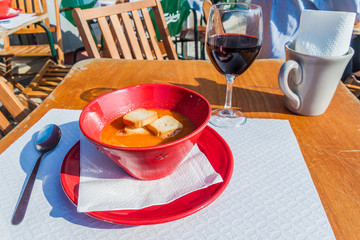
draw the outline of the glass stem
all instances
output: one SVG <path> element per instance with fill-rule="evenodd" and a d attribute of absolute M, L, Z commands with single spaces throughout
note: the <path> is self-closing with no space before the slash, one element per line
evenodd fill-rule
<path fill-rule="evenodd" d="M 226 98 L 224 108 L 230 115 L 233 113 L 232 106 L 232 98 L 233 84 L 235 77 L 236 76 L 230 75 L 225 75 L 226 80 L 227 84 L 226 91 Z"/>

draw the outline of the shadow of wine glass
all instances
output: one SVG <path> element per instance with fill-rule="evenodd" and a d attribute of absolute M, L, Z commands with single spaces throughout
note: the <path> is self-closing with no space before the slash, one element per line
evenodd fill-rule
<path fill-rule="evenodd" d="M 93 88 L 91 89 L 90 89 L 81 93 L 80 98 L 85 101 L 89 102 L 96 98 L 97 97 L 111 91 L 116 90 L 115 88 Z"/>
<path fill-rule="evenodd" d="M 252 89 L 233 86 L 232 103 L 232 107 L 239 109 L 244 112 L 263 112 L 276 113 L 291 114 L 285 107 L 283 102 L 284 100 L 284 96 L 279 88 L 271 88 L 272 94 L 263 90 L 267 89 L 271 87 L 251 86 Z M 211 105 L 223 106 L 225 102 L 226 83 L 220 84 L 215 81 L 205 78 L 195 78 L 199 85 L 195 85 L 172 83 L 172 84 L 190 89 L 202 95 L 207 99 L 208 99 Z M 267 102 L 271 102 L 271 104 L 267 104 Z"/>

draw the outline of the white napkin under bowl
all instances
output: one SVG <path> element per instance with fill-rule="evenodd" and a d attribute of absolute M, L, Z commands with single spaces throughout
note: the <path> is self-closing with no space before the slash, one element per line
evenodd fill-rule
<path fill-rule="evenodd" d="M 199 149 L 196 145 L 172 174 L 164 178 L 156 180 L 148 181 L 139 180 L 131 176 L 100 151 L 82 135 L 80 137 L 80 178 L 78 202 L 77 208 L 78 212 L 105 211 L 131 209 L 141 209 L 149 206 L 165 204 L 175 200 L 189 193 L 223 181 L 222 177 L 213 168 L 204 154 Z"/>

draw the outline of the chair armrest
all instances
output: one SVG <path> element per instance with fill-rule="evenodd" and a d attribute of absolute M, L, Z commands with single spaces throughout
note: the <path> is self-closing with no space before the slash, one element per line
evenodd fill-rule
<path fill-rule="evenodd" d="M 8 58 L 9 57 L 13 57 L 14 55 L 15 54 L 4 53 L 0 53 L 0 57 Z"/>

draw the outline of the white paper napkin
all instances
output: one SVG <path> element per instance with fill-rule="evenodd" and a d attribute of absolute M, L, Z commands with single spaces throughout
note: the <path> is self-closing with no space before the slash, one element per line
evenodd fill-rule
<path fill-rule="evenodd" d="M 12 29 L 17 27 L 23 24 L 24 23 L 36 18 L 35 14 L 29 13 L 31 14 L 26 14 L 20 13 L 18 16 L 0 21 L 0 30 Z"/>
<path fill-rule="evenodd" d="M 300 22 L 297 39 L 296 39 L 295 50 L 301 53 L 318 56 L 341 56 L 347 53 L 349 48 L 355 21 L 356 13 L 330 11 L 308 10 L 303 10 L 301 14 Z"/>
<path fill-rule="evenodd" d="M 149 181 L 138 180 L 132 177 L 105 155 L 96 149 L 97 148 L 82 135 L 80 137 L 80 179 L 78 205 L 77 210 L 80 212 L 101 211 L 131 209 L 139 209 L 154 205 L 166 204 L 189 193 L 223 181 L 221 176 L 215 171 L 205 156 L 196 145 L 171 175 L 161 179 Z"/>

